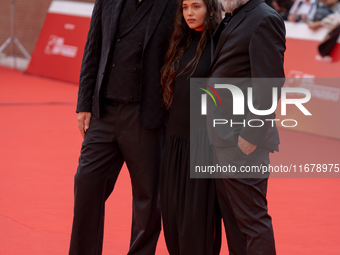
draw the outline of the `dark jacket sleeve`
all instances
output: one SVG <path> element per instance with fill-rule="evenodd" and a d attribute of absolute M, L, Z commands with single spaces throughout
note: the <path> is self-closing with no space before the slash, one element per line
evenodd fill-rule
<path fill-rule="evenodd" d="M 102 28 L 101 23 L 101 19 L 103 0 L 96 0 L 93 11 L 89 30 L 85 47 L 84 52 L 80 74 L 79 86 L 78 95 L 77 107 L 76 111 L 79 112 L 83 111 L 87 112 L 91 112 L 92 97 L 93 97 L 98 71 L 99 64 L 101 55 Z"/>
<path fill-rule="evenodd" d="M 249 46 L 249 53 L 251 69 L 251 74 L 253 79 L 252 83 L 253 93 L 253 105 L 256 110 L 266 110 L 271 108 L 272 104 L 272 88 L 277 86 L 278 96 L 277 100 L 279 100 L 281 88 L 283 86 L 285 77 L 283 64 L 285 47 L 285 26 L 283 20 L 277 15 L 269 15 L 262 19 L 254 31 Z M 259 146 L 268 133 L 269 128 L 273 125 L 271 121 L 266 121 L 266 119 L 275 119 L 275 113 L 263 116 L 253 114 L 250 111 L 246 118 L 246 123 L 251 119 L 259 119 L 263 120 L 264 124 L 262 127 L 249 127 L 247 124 L 241 131 L 240 136 L 252 144 Z M 270 78 L 268 79 L 256 79 L 258 78 Z M 282 78 L 280 79 L 270 79 L 272 78 Z M 257 123 L 252 123 L 255 125 L 260 125 Z"/>

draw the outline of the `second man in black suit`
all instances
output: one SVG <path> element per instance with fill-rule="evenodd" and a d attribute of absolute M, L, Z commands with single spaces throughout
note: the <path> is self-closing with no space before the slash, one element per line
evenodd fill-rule
<path fill-rule="evenodd" d="M 285 27 L 283 21 L 277 12 L 270 7 L 262 0 L 221 0 L 227 13 L 225 18 L 216 30 L 213 36 L 213 59 L 209 74 L 213 78 L 284 78 L 283 62 L 285 47 Z M 219 203 L 226 231 L 230 255 L 276 255 L 275 245 L 271 218 L 268 213 L 266 194 L 267 188 L 268 174 L 260 178 L 224 178 L 216 179 L 216 183 Z M 240 125 L 240 116 L 232 115 L 232 104 L 233 98 L 229 97 L 224 108 L 229 115 L 224 117 L 228 120 L 232 119 L 239 124 L 219 130 L 208 128 L 209 136 L 213 144 L 216 162 L 220 165 L 226 166 L 230 165 L 239 170 L 243 166 L 264 166 L 269 164 L 269 153 L 278 149 L 279 140 L 277 129 L 268 122 L 261 127 L 254 128 Z M 272 104 L 272 86 L 279 83 L 267 83 L 252 82 L 254 108 L 260 110 L 268 110 Z M 246 123 L 251 119 L 275 119 L 275 114 L 264 116 L 256 116 L 247 109 L 242 117 Z M 247 82 L 237 88 L 246 94 L 249 83 Z"/>

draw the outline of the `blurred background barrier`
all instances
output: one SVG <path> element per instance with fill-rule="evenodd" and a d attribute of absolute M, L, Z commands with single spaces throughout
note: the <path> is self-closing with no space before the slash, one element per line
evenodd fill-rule
<path fill-rule="evenodd" d="M 295 106 L 287 106 L 287 116 L 281 116 L 280 104 L 278 105 L 277 114 L 277 119 L 295 119 L 298 123 L 297 127 L 287 129 L 295 130 L 328 137 L 340 139 L 339 126 L 340 128 L 340 104 L 339 100 L 340 96 L 340 50 L 339 39 L 330 56 L 323 57 L 318 54 L 318 46 L 328 33 L 329 29 L 321 28 L 317 30 L 311 30 L 306 23 L 298 23 L 286 22 L 286 42 L 287 49 L 285 55 L 285 72 L 287 78 L 303 78 L 294 82 L 288 79 L 284 87 L 300 87 L 308 89 L 311 93 L 311 100 L 304 105 L 312 114 L 312 116 L 306 116 Z M 290 93 L 289 98 L 301 98 L 301 95 Z M 283 127 L 278 121 L 278 126 Z"/>
<path fill-rule="evenodd" d="M 284 86 L 287 87 L 298 87 L 307 89 L 311 94 L 311 99 L 302 105 L 313 115 L 309 116 L 304 115 L 301 110 L 294 105 L 287 105 L 287 115 L 281 115 L 281 105 L 279 102 L 276 112 L 276 119 L 281 119 L 275 123 L 280 127 L 296 131 L 300 131 L 313 134 L 325 136 L 327 137 L 340 139 L 339 126 L 340 128 L 340 104 L 339 100 L 340 94 L 340 78 L 296 78 L 298 79 L 288 78 Z M 294 99 L 305 97 L 305 95 L 300 93 L 287 93 L 287 98 Z M 288 120 L 283 123 L 281 121 L 286 119 Z M 291 125 L 295 127 L 286 127 Z"/>
<path fill-rule="evenodd" d="M 82 57 L 93 8 L 93 3 L 87 3 L 67 1 L 53 1 L 50 6 L 45 22 L 34 50 L 28 67 L 26 73 L 52 78 L 74 83 L 78 82 Z"/>
<path fill-rule="evenodd" d="M 286 77 L 291 78 L 333 78 L 340 77 L 339 71 L 340 69 L 340 51 L 339 40 L 338 42 L 330 55 L 325 57 L 320 56 L 318 52 L 318 46 L 328 33 L 328 29 L 324 28 L 320 28 L 317 30 L 311 30 L 306 23 L 293 23 L 289 21 L 285 22 L 286 28 L 286 45 L 287 49 L 285 55 L 285 69 Z"/>

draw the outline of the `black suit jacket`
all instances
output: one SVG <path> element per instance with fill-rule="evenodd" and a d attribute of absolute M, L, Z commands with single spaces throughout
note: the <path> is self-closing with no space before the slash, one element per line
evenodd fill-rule
<path fill-rule="evenodd" d="M 155 0 L 151 12 L 150 18 L 147 26 L 143 50 L 141 78 L 141 92 L 140 111 L 142 124 L 149 128 L 158 128 L 165 125 L 168 114 L 162 100 L 162 89 L 160 83 L 160 70 L 164 62 L 165 55 L 173 26 L 177 4 L 177 0 Z M 100 91 L 110 58 L 114 49 L 112 46 L 116 31 L 123 0 L 96 0 L 92 16 L 90 27 L 84 52 L 80 76 L 77 107 L 77 112 L 83 111 L 90 112 L 95 116 L 100 118 Z"/>
<path fill-rule="evenodd" d="M 213 52 L 212 64 L 210 70 L 210 77 L 216 78 L 285 78 L 283 65 L 285 46 L 285 26 L 283 21 L 279 14 L 262 0 L 251 0 L 238 12 L 235 15 L 221 34 L 217 44 L 216 37 L 212 37 L 213 43 L 216 47 Z M 247 125 L 243 128 L 236 124 L 233 128 L 225 125 L 219 129 L 214 129 L 209 128 L 209 136 L 215 146 L 233 146 L 237 144 L 237 140 L 239 135 L 249 142 L 258 146 L 266 147 L 273 150 L 277 150 L 279 142 L 278 133 L 276 127 L 271 127 L 271 122 L 265 121 L 263 127 L 252 128 Z M 271 83 L 265 82 L 265 83 L 255 80 L 249 85 L 249 82 L 239 83 L 238 86 L 243 92 L 246 102 L 247 87 L 252 86 L 253 90 L 253 102 L 255 109 L 264 110 L 269 109 L 272 104 L 272 87 L 279 86 L 278 90 L 279 92 L 284 83 L 284 79 Z M 258 116 L 251 113 L 245 106 L 245 116 L 232 116 L 232 110 L 228 109 L 224 112 L 216 112 L 226 108 L 232 108 L 232 98 L 230 92 L 224 107 L 216 108 L 215 112 L 212 116 L 219 116 L 223 115 L 225 119 L 232 119 L 236 121 L 255 119 L 275 119 L 275 114 L 264 116 Z"/>

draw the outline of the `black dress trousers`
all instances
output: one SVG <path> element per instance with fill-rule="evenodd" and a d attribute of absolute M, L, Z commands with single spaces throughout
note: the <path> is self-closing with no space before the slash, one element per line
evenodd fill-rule
<path fill-rule="evenodd" d="M 105 202 L 113 190 L 122 165 L 126 162 L 131 178 L 133 197 L 133 212 L 130 248 L 128 255 L 149 255 L 155 253 L 156 246 L 161 228 L 161 218 L 159 200 L 159 169 L 162 149 L 164 141 L 164 128 L 156 129 L 147 129 L 140 122 L 139 103 L 124 103 L 110 100 L 103 105 L 101 118 L 92 117 L 89 128 L 83 142 L 77 172 L 75 176 L 75 189 L 74 218 L 69 255 L 100 255 L 102 252 L 104 221 Z"/>
<path fill-rule="evenodd" d="M 275 244 L 271 217 L 268 213 L 267 201 L 266 197 L 267 193 L 268 174 L 263 178 L 250 178 L 260 176 L 257 174 L 246 174 L 247 178 L 228 178 L 233 175 L 227 175 L 227 178 L 215 178 L 218 199 L 226 233 L 230 255 L 276 255 Z M 237 145 L 229 147 L 214 147 L 214 165 L 218 164 L 222 166 L 234 165 L 239 173 L 241 166 L 263 166 L 269 164 L 269 156 L 270 150 L 263 147 L 257 147 L 254 152 L 248 155 L 244 154 Z"/>

